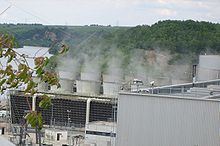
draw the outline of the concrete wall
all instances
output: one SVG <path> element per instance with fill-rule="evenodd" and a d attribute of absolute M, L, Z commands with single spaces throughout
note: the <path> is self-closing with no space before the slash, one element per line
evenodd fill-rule
<path fill-rule="evenodd" d="M 220 119 L 219 115 L 220 107 L 219 101 L 204 100 L 170 97 L 151 95 L 125 94 L 119 94 L 118 105 L 118 114 L 116 146 L 219 146 L 220 144 L 219 134 L 220 124 Z"/>
<path fill-rule="evenodd" d="M 103 94 L 106 95 L 117 95 L 120 89 L 120 86 L 122 86 L 118 83 L 107 82 L 103 82 Z"/>
<path fill-rule="evenodd" d="M 66 141 L 67 139 L 67 131 L 55 130 L 51 129 L 53 130 L 47 129 L 45 131 L 45 140 L 56 142 L 57 141 Z M 60 135 L 59 138 L 59 140 L 57 140 L 58 133 Z"/>
<path fill-rule="evenodd" d="M 73 80 L 65 79 L 60 79 L 60 83 L 61 87 L 55 90 L 56 91 L 66 93 L 73 93 L 74 81 Z"/>
<path fill-rule="evenodd" d="M 203 81 L 210 80 L 219 79 L 220 77 L 220 69 L 217 70 L 213 69 L 212 69 L 200 67 L 198 69 L 198 81 Z"/>
<path fill-rule="evenodd" d="M 199 58 L 198 75 L 198 81 L 211 80 L 215 79 L 219 79 L 220 77 L 220 56 L 218 55 L 200 55 Z"/>
<path fill-rule="evenodd" d="M 86 80 L 76 80 L 77 93 L 84 94 L 98 95 L 100 94 L 100 90 L 101 82 L 92 81 Z"/>
<path fill-rule="evenodd" d="M 85 143 L 88 144 L 95 144 L 95 146 L 113 146 L 115 145 L 115 141 L 116 125 L 115 123 L 110 122 L 96 121 L 98 122 L 93 122 L 89 123 L 86 127 L 85 138 Z M 110 134 L 111 132 L 112 136 L 108 134 Z M 91 133 L 88 133 L 89 132 Z"/>

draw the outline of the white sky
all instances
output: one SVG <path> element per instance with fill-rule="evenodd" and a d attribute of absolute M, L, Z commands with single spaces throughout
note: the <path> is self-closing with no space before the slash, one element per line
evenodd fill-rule
<path fill-rule="evenodd" d="M 12 5 L 4 14 L 0 15 L 0 23 L 34 23 L 51 24 L 84 25 L 96 24 L 105 25 L 109 25 L 132 26 L 144 24 L 152 24 L 160 20 L 165 20 L 169 19 L 174 20 L 184 20 L 189 19 L 203 21 L 208 21 L 216 23 L 220 23 L 220 0 L 0 0 L 0 13 L 2 13 L 8 6 Z"/>

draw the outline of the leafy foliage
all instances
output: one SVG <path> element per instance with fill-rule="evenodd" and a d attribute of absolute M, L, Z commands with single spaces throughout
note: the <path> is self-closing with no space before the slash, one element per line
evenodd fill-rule
<path fill-rule="evenodd" d="M 37 129 L 41 130 L 43 126 L 43 121 L 42 114 L 40 112 L 32 111 L 33 112 L 29 112 L 25 117 L 25 118 L 27 121 L 31 126 L 31 127 L 35 128 L 39 128 Z"/>
<path fill-rule="evenodd" d="M 207 53 L 220 53 L 220 24 L 215 24 L 207 22 L 201 22 L 189 20 L 185 21 L 174 21 L 169 20 L 165 21 L 160 21 L 154 25 L 150 26 L 143 25 L 128 29 L 126 32 L 119 34 L 120 36 L 118 40 L 118 45 L 125 48 L 130 49 L 145 49 L 145 50 L 153 48 L 158 48 L 162 50 L 165 50 L 170 52 L 176 56 L 175 54 L 179 54 L 181 56 L 188 55 L 196 57 L 197 55 Z M 195 58 L 192 58 L 192 62 Z"/>
<path fill-rule="evenodd" d="M 36 77 L 40 79 L 41 82 L 46 82 L 50 85 L 55 85 L 59 88 L 60 86 L 58 77 L 56 73 L 51 71 L 48 71 L 46 68 L 49 62 L 49 58 L 41 56 L 31 58 L 34 59 L 35 66 L 36 67 L 32 68 L 28 65 L 27 58 L 29 57 L 24 55 L 26 54 L 20 54 L 13 48 L 17 47 L 17 44 L 14 37 L 8 34 L 6 34 L 2 33 L 1 35 L 0 33 L 0 59 L 3 58 L 7 59 L 6 63 L 0 60 L 1 65 L 0 70 L 0 89 L 2 94 L 6 89 L 15 89 L 21 86 L 25 86 L 25 87 L 24 91 L 26 95 L 32 96 L 37 93 L 37 91 L 36 87 L 38 83 L 36 83 L 33 79 L 33 74 L 36 74 Z M 25 117 L 27 121 L 31 126 L 35 128 L 36 127 L 40 130 L 43 126 L 43 121 L 42 117 L 41 112 L 37 111 L 33 111 L 29 113 L 25 116 Z M 44 109 L 49 107 L 51 104 L 51 98 L 45 94 L 41 96 L 41 100 L 39 104 L 39 107 Z M 68 49 L 68 47 L 64 45 L 63 46 L 60 52 L 61 54 L 65 53 Z M 12 63 L 16 65 L 16 67 L 12 64 Z"/>

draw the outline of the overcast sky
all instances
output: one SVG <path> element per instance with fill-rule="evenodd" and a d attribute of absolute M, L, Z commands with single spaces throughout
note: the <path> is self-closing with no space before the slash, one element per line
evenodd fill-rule
<path fill-rule="evenodd" d="M 165 20 L 169 19 L 174 20 L 184 20 L 189 19 L 203 21 L 208 21 L 216 23 L 220 23 L 220 0 L 0 0 L 0 13 L 7 9 L 1 16 L 0 14 L 0 23 L 31 23 L 54 24 L 77 25 L 88 25 L 92 24 L 109 25 L 132 26 L 146 24 L 150 25 L 155 23 L 160 20 Z M 11 6 L 8 10 L 7 8 L 10 6 Z"/>

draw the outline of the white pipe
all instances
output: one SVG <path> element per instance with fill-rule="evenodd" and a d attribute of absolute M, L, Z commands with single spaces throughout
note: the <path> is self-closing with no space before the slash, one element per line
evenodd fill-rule
<path fill-rule="evenodd" d="M 35 94 L 32 98 L 32 111 L 35 111 L 36 109 L 36 99 L 37 95 Z"/>
<path fill-rule="evenodd" d="M 92 100 L 92 98 L 88 98 L 87 100 L 86 113 L 86 123 L 85 121 L 86 127 L 89 122 L 90 112 L 90 104 Z"/>
<path fill-rule="evenodd" d="M 219 98 L 220 96 L 220 94 L 213 94 L 215 95 L 210 95 L 202 97 L 202 99 L 212 99 Z"/>

